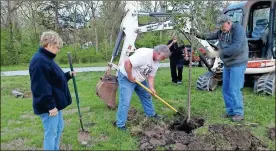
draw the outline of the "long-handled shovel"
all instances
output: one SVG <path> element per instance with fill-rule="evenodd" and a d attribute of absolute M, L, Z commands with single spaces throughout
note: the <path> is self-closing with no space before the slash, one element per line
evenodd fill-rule
<path fill-rule="evenodd" d="M 139 81 L 135 80 L 136 83 L 142 87 L 147 91 L 154 96 L 163 103 L 178 114 L 184 116 L 184 115 L 177 110 L 165 101 L 156 94 L 155 94 L 149 89 L 141 83 Z"/>
<path fill-rule="evenodd" d="M 81 128 L 81 130 L 79 130 L 78 135 L 78 140 L 81 144 L 86 145 L 87 143 L 90 139 L 90 132 L 85 130 L 84 131 L 83 125 L 82 118 L 79 105 L 79 98 L 77 88 L 75 77 L 72 73 L 72 76 L 74 87 L 76 98 L 78 110 L 79 117 Z M 70 52 L 68 52 L 68 57 L 71 70 L 71 71 L 75 71 L 73 69 L 72 60 Z"/>

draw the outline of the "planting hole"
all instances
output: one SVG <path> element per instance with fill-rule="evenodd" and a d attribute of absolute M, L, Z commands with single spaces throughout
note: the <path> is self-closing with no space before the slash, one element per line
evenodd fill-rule
<path fill-rule="evenodd" d="M 204 125 L 204 121 L 206 120 L 199 118 L 191 118 L 189 122 L 187 122 L 187 119 L 183 121 L 183 120 L 181 121 L 179 117 L 178 119 L 173 122 L 170 126 L 171 131 L 172 130 L 179 131 L 185 131 L 187 133 L 191 133 L 192 131 L 193 130 L 198 128 Z"/>

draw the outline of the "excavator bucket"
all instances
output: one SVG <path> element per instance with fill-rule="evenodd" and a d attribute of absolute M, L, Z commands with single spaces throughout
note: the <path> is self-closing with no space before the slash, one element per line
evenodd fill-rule
<path fill-rule="evenodd" d="M 104 75 L 103 77 L 100 77 L 100 81 L 97 83 L 96 88 L 96 93 L 105 104 L 111 109 L 115 109 L 117 107 L 116 102 L 116 94 L 118 87 L 118 85 L 117 76 L 111 74 L 111 70 L 109 68 Z"/>

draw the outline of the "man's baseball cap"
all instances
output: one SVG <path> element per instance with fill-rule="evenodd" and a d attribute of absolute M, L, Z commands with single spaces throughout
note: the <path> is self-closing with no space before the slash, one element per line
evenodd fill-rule
<path fill-rule="evenodd" d="M 224 14 L 220 16 L 219 16 L 217 20 L 216 27 L 217 28 L 221 28 L 222 25 L 226 22 L 231 21 L 231 20 L 230 16 Z"/>

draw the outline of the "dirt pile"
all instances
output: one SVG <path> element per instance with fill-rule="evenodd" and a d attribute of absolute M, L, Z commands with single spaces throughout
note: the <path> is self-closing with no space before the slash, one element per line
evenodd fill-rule
<path fill-rule="evenodd" d="M 252 135 L 249 131 L 244 129 L 240 127 L 233 127 L 226 125 L 213 125 L 208 128 L 208 134 L 200 135 L 195 135 L 192 133 L 187 133 L 183 131 L 174 131 L 168 130 L 168 127 L 164 126 L 156 126 L 151 130 L 142 132 L 140 136 L 140 146 L 139 146 L 141 150 L 157 149 L 159 147 L 163 147 L 168 150 L 264 150 L 266 146 L 262 145 L 258 139 Z"/>
<path fill-rule="evenodd" d="M 182 123 L 178 120 L 170 121 L 169 122 L 157 121 L 153 119 L 145 118 L 141 115 L 143 114 L 138 112 L 133 108 L 131 108 L 129 114 L 128 120 L 130 121 L 131 125 L 131 134 L 139 137 L 139 146 L 140 150 L 166 149 L 167 150 L 265 150 L 268 146 L 263 145 L 258 138 L 254 137 L 250 132 L 250 131 L 241 126 L 217 125 L 211 125 L 207 127 L 205 126 L 207 132 L 200 134 L 202 133 L 198 133 L 194 134 L 191 130 L 189 134 L 183 127 Z M 199 118 L 192 118 L 194 123 L 193 125 L 197 127 L 203 126 L 204 120 Z"/>

